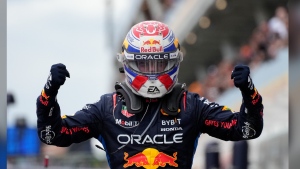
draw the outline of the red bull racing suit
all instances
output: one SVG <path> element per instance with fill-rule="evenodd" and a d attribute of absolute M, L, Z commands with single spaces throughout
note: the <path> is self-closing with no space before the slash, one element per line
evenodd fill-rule
<path fill-rule="evenodd" d="M 261 134 L 263 126 L 263 110 L 262 99 L 258 92 L 250 96 L 243 96 L 243 101 L 239 112 L 232 112 L 230 108 L 211 102 L 197 94 L 185 92 L 180 101 L 180 108 L 179 113 L 175 116 L 166 115 L 161 109 L 161 99 L 144 99 L 146 106 L 144 113 L 132 114 L 127 111 L 126 106 L 120 97 L 114 93 L 106 94 L 100 97 L 100 100 L 92 104 L 88 104 L 72 116 L 61 116 L 60 108 L 55 96 L 51 97 L 40 95 L 37 100 L 38 134 L 42 142 L 50 145 L 54 145 L 64 147 L 87 140 L 93 137 L 99 140 L 103 145 L 107 155 L 107 160 L 110 168 L 115 169 L 127 168 L 129 169 L 138 167 L 147 169 L 158 168 L 191 168 L 199 137 L 202 133 L 206 133 L 213 137 L 225 140 L 237 141 L 256 138 Z"/>

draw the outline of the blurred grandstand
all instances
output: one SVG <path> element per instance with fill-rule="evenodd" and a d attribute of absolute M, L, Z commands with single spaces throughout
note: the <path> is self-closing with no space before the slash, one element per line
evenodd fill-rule
<path fill-rule="evenodd" d="M 124 7 L 127 12 L 131 12 L 130 17 L 117 26 L 112 25 L 118 22 L 114 18 L 122 18 L 122 12 L 113 17 L 108 15 L 107 19 L 112 21 L 107 22 L 108 34 L 115 34 L 115 38 L 111 40 L 111 50 L 116 51 L 120 50 L 122 41 L 129 28 L 136 23 L 145 20 L 158 20 L 168 24 L 179 38 L 184 56 L 179 77 L 180 82 L 185 82 L 191 92 L 196 92 L 212 101 L 228 106 L 237 111 L 242 100 L 239 90 L 234 87 L 230 77 L 233 66 L 240 63 L 249 65 L 252 69 L 251 74 L 257 88 L 263 96 L 265 109 L 264 115 L 265 125 L 262 135 L 257 139 L 249 141 L 248 169 L 288 169 L 288 41 L 288 16 L 286 0 L 275 0 L 234 1 L 220 0 L 207 1 L 191 0 L 130 0 Z M 50 156 L 49 168 L 72 169 L 108 168 L 104 153 L 98 149 L 94 149 L 94 140 L 74 145 L 69 148 L 59 148 L 52 146 L 40 145 L 38 153 L 34 155 L 14 154 L 8 154 L 8 169 L 31 168 L 42 168 L 45 154 Z M 205 168 L 205 146 L 211 142 L 218 142 L 220 146 L 220 169 L 232 169 L 233 142 L 226 142 L 215 139 L 206 135 L 202 135 L 199 140 L 198 148 L 195 155 L 193 169 Z M 105 1 L 106 8 L 113 11 L 117 1 Z M 119 30 L 109 29 L 112 27 L 124 28 Z M 123 79 L 121 75 L 117 79 Z M 76 150 L 73 148 L 82 146 Z"/>

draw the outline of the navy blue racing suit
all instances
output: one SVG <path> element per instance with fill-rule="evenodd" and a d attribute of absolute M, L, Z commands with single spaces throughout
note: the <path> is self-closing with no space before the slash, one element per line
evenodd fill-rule
<path fill-rule="evenodd" d="M 257 138 L 261 134 L 263 127 L 263 108 L 261 95 L 257 92 L 252 95 L 248 96 L 243 95 L 243 101 L 239 112 L 234 112 L 229 108 L 207 100 L 197 94 L 185 92 L 180 101 L 180 112 L 175 116 L 171 116 L 161 111 L 161 99 L 144 99 L 146 107 L 144 112 L 136 114 L 129 113 L 123 100 L 115 93 L 106 94 L 101 96 L 99 101 L 92 104 L 87 104 L 73 115 L 61 116 L 60 108 L 55 96 L 49 97 L 41 94 L 37 99 L 38 134 L 41 141 L 47 144 L 64 147 L 87 140 L 93 137 L 99 140 L 103 145 L 107 155 L 107 161 L 111 169 L 132 168 L 182 168 L 187 169 L 192 167 L 193 158 L 197 145 L 201 133 L 206 133 L 211 136 L 224 140 L 238 141 Z"/>

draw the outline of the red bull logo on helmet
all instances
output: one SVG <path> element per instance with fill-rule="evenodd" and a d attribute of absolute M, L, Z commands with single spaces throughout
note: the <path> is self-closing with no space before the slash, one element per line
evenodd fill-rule
<path fill-rule="evenodd" d="M 152 37 L 147 36 L 143 36 L 141 37 L 140 38 L 140 52 L 143 53 L 154 53 L 163 52 L 164 50 L 162 45 L 163 41 L 161 36 L 150 36 Z"/>
<path fill-rule="evenodd" d="M 161 45 L 161 44 L 160 40 L 155 40 L 151 39 L 149 40 L 143 41 L 143 46 L 148 45 Z"/>
<path fill-rule="evenodd" d="M 140 52 L 143 53 L 154 53 L 163 52 L 163 50 L 162 46 L 161 46 L 157 48 L 155 47 L 148 47 L 150 48 L 141 47 Z"/>
<path fill-rule="evenodd" d="M 178 167 L 178 165 L 175 161 L 177 160 L 177 152 L 174 152 L 172 156 L 158 151 L 157 149 L 151 148 L 147 148 L 141 152 L 129 157 L 128 153 L 126 152 L 124 152 L 124 160 L 127 162 L 122 166 L 125 168 L 136 165 L 134 166 L 138 167 L 142 167 L 146 169 L 156 169 L 159 167 L 165 167 L 167 166 Z"/>

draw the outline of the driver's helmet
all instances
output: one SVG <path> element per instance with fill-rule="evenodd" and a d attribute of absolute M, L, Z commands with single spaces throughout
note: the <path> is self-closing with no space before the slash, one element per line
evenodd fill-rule
<path fill-rule="evenodd" d="M 178 40 L 171 29 L 165 24 L 161 22 L 150 20 L 152 21 L 144 21 L 137 24 L 132 27 L 124 40 L 121 53 L 117 55 L 118 61 L 122 63 L 125 75 L 125 81 L 129 88 L 136 94 L 146 98 L 160 98 L 171 91 L 178 80 L 178 75 L 180 63 L 183 59 L 183 57 Z"/>

